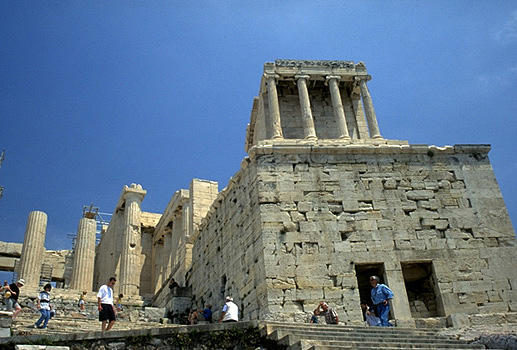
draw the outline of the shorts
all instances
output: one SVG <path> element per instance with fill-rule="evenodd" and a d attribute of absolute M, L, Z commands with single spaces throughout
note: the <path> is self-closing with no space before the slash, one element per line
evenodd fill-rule
<path fill-rule="evenodd" d="M 14 309 L 19 309 L 21 308 L 17 301 L 11 298 L 7 298 L 5 301 L 6 305 L 6 310 L 8 311 L 12 311 L 14 307 Z"/>
<path fill-rule="evenodd" d="M 116 320 L 115 313 L 113 309 L 113 305 L 109 304 L 101 304 L 102 308 L 102 311 L 99 311 L 99 321 L 104 321 L 109 320 L 110 322 Z"/>

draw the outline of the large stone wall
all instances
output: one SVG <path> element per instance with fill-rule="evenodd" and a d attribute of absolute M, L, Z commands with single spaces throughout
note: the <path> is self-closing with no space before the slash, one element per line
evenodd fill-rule
<path fill-rule="evenodd" d="M 261 233 L 256 172 L 254 167 L 248 167 L 248 160 L 243 160 L 242 169 L 230 180 L 229 184 L 214 201 L 206 217 L 200 225 L 199 234 L 194 237 L 192 255 L 192 265 L 191 274 L 188 282 L 192 289 L 194 305 L 200 307 L 205 303 L 213 304 L 213 310 L 219 310 L 224 303 L 225 295 L 231 295 L 241 310 L 241 315 L 244 320 L 261 319 L 262 306 L 267 304 L 267 294 L 265 281 L 264 242 Z"/>
<path fill-rule="evenodd" d="M 515 311 L 517 273 L 510 266 L 516 257 L 514 232 L 487 156 L 489 146 L 459 146 L 440 149 L 415 146 L 392 147 L 388 146 L 366 147 L 356 149 L 294 146 L 291 153 L 286 147 L 257 148 L 252 162 L 258 164 L 257 176 L 263 232 L 266 241 L 265 252 L 269 316 L 281 319 L 302 317 L 313 309 L 319 300 L 325 299 L 337 308 L 342 320 L 352 322 L 362 318 L 358 306 L 361 297 L 366 299 L 368 288 L 361 294 L 361 284 L 369 278 L 367 273 L 376 269 L 397 294 L 393 302 L 393 317 L 403 320 L 412 318 L 406 285 L 411 276 L 411 265 L 431 266 L 429 291 L 436 296 L 435 317 L 460 313 L 472 314 Z"/>
<path fill-rule="evenodd" d="M 254 147 L 241 169 L 215 201 L 194 244 L 191 283 L 196 302 L 222 303 L 225 294 L 231 294 L 242 308 L 244 320 L 253 319 L 305 321 L 320 300 L 326 300 L 337 309 L 342 321 L 353 324 L 362 322 L 359 300 L 369 298 L 368 276 L 375 273 L 394 290 L 396 296 L 392 304 L 392 316 L 402 325 L 413 325 L 413 318 L 465 314 L 486 314 L 515 312 L 517 273 L 510 267 L 517 257 L 514 232 L 487 156 L 489 146 L 471 145 L 448 147 L 369 145 L 338 147 L 330 142 L 304 146 L 286 141 L 283 146 Z"/>

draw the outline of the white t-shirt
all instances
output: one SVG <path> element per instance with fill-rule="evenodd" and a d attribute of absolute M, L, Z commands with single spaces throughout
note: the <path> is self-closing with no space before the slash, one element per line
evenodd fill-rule
<path fill-rule="evenodd" d="M 225 322 L 223 321 L 233 320 L 238 321 L 238 309 L 237 305 L 233 302 L 231 301 L 227 301 L 224 306 L 222 310 L 225 314 L 222 321 Z"/>
<path fill-rule="evenodd" d="M 50 310 L 50 295 L 49 293 L 45 291 L 41 291 L 38 295 L 38 299 L 40 300 L 40 309 L 46 310 Z"/>
<path fill-rule="evenodd" d="M 109 287 L 106 285 L 102 285 L 99 290 L 98 294 L 97 295 L 98 298 L 101 298 L 101 304 L 108 304 L 113 305 L 113 290 Z"/>

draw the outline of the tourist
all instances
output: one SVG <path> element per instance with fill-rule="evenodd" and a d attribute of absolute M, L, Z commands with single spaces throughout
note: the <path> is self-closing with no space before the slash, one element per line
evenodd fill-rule
<path fill-rule="evenodd" d="M 84 311 L 85 309 L 85 303 L 86 305 L 85 299 L 84 299 L 87 293 L 86 291 L 83 291 L 81 295 L 79 300 L 78 305 L 80 309 L 80 310 Z"/>
<path fill-rule="evenodd" d="M 102 323 L 102 332 L 110 330 L 113 326 L 116 320 L 116 312 L 115 308 L 113 304 L 113 289 L 112 289 L 116 282 L 116 278 L 111 277 L 106 285 L 101 286 L 97 295 L 98 303 L 99 319 Z M 105 327 L 108 320 L 109 320 L 109 324 Z"/>
<path fill-rule="evenodd" d="M 206 309 L 192 311 L 189 313 L 189 317 L 188 319 L 191 325 L 198 323 L 198 321 L 203 321 L 212 322 L 212 305 L 208 304 L 207 304 L 205 308 Z"/>
<path fill-rule="evenodd" d="M 119 294 L 116 302 L 117 311 L 119 312 L 122 311 L 123 308 L 121 302 L 122 304 L 122 300 L 124 296 L 122 295 L 124 294 Z"/>
<path fill-rule="evenodd" d="M 11 311 L 15 308 L 15 311 L 12 316 L 12 320 L 15 320 L 18 315 L 22 310 L 20 304 L 19 306 L 18 299 L 20 294 L 20 290 L 19 288 L 23 287 L 25 283 L 24 279 L 20 279 L 15 283 L 13 283 L 7 286 L 7 290 L 8 290 L 10 294 L 9 298 L 6 299 L 6 309 L 7 311 Z"/>
<path fill-rule="evenodd" d="M 237 322 L 238 320 L 238 311 L 239 313 L 238 306 L 233 302 L 233 298 L 231 296 L 227 296 L 226 298 L 226 302 L 222 310 L 221 315 L 219 322 L 219 323 L 226 322 Z"/>
<path fill-rule="evenodd" d="M 4 291 L 8 289 L 7 288 L 9 285 L 7 280 L 4 280 L 3 284 L 0 288 L 0 292 L 6 292 Z"/>
<path fill-rule="evenodd" d="M 389 306 L 389 301 L 394 297 L 393 293 L 387 285 L 379 283 L 379 276 L 370 276 L 370 283 L 372 287 L 371 294 L 371 298 L 373 303 L 375 307 L 375 311 L 376 315 L 380 318 L 381 326 L 384 327 L 390 327 L 394 326 L 388 321 L 390 307 Z"/>
<path fill-rule="evenodd" d="M 10 297 L 10 292 L 8 291 L 8 287 L 9 285 L 7 281 L 8 280 L 4 280 L 4 284 L 1 286 L 0 287 L 0 292 L 2 295 L 4 300 Z"/>
<path fill-rule="evenodd" d="M 171 278 L 169 285 L 169 288 L 171 292 L 172 293 L 175 288 L 179 287 L 179 285 L 175 280 L 174 278 Z"/>
<path fill-rule="evenodd" d="M 339 324 L 339 318 L 337 313 L 333 308 L 329 307 L 327 303 L 323 301 L 322 301 L 314 311 L 315 316 L 323 315 L 325 318 L 325 322 L 328 324 Z"/>
<path fill-rule="evenodd" d="M 315 316 L 317 315 L 313 313 L 310 319 L 309 323 L 314 324 L 318 324 L 319 322 L 319 320 L 317 316 Z"/>
<path fill-rule="evenodd" d="M 40 317 L 34 325 L 34 328 L 40 328 L 42 329 L 47 328 L 48 321 L 51 319 L 51 315 L 50 292 L 52 288 L 51 284 L 47 283 L 44 287 L 42 291 L 38 294 L 37 303 L 37 307 L 41 313 Z M 43 321 L 43 325 L 41 324 Z"/>
<path fill-rule="evenodd" d="M 363 320 L 370 326 L 381 326 L 380 318 L 376 315 L 373 307 L 366 305 L 368 304 L 364 301 L 361 302 L 361 307 L 363 314 Z"/>

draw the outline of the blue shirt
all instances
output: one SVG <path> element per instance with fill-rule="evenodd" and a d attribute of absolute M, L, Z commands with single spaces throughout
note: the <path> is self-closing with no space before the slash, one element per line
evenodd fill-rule
<path fill-rule="evenodd" d="M 376 305 L 381 303 L 385 300 L 392 299 L 394 295 L 393 294 L 389 287 L 384 284 L 378 284 L 376 287 L 371 290 L 371 296 L 372 302 Z"/>
<path fill-rule="evenodd" d="M 212 318 L 212 310 L 208 308 L 206 308 L 204 309 L 202 314 L 205 320 L 210 321 Z"/>

